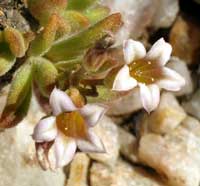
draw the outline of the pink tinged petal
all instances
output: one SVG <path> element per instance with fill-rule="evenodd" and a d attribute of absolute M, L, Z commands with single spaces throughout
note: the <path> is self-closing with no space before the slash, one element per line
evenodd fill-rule
<path fill-rule="evenodd" d="M 48 117 L 41 120 L 39 122 L 34 129 L 33 136 L 32 134 L 33 139 L 37 142 L 48 142 L 54 140 L 57 134 L 57 129 L 55 124 L 56 122 L 56 118 L 53 116 L 49 117 Z"/>
<path fill-rule="evenodd" d="M 76 110 L 76 108 L 69 96 L 63 91 L 60 90 L 56 88 L 55 87 L 50 96 L 50 104 L 54 115 L 58 115 L 63 112 L 68 112 Z"/>
<path fill-rule="evenodd" d="M 84 152 L 89 152 L 102 153 L 106 152 L 105 148 L 102 141 L 101 140 L 91 129 L 88 130 L 89 140 L 85 141 L 87 140 L 77 140 L 77 145 L 80 150 Z"/>
<path fill-rule="evenodd" d="M 99 105 L 93 104 L 87 104 L 79 110 L 81 114 L 84 118 L 89 127 L 94 127 L 102 117 L 105 113 L 107 110 L 108 109 L 104 107 Z"/>
<path fill-rule="evenodd" d="M 160 39 L 153 45 L 148 53 L 147 52 L 146 58 L 152 60 L 158 61 L 160 65 L 164 66 L 169 60 L 171 55 L 172 50 L 172 46 L 169 43 L 165 42 L 163 38 Z"/>
<path fill-rule="evenodd" d="M 129 40 L 125 40 L 123 44 L 123 49 L 124 57 L 126 64 L 129 64 L 133 62 L 133 60 L 138 60 L 136 59 L 144 58 L 146 54 L 146 50 L 144 46 L 141 42 L 132 40 L 133 39 L 127 39 Z"/>
<path fill-rule="evenodd" d="M 67 137 L 61 134 L 59 134 L 56 138 L 55 140 L 54 147 L 53 146 L 56 159 L 56 168 L 62 167 L 70 163 L 73 158 L 75 154 L 76 150 L 77 147 L 76 142 L 73 138 Z"/>
<path fill-rule="evenodd" d="M 145 84 L 139 84 L 140 88 L 140 95 L 143 106 L 145 110 L 149 113 L 157 108 L 158 105 L 160 100 L 160 91 L 158 86 L 154 84 L 146 86 Z"/>
<path fill-rule="evenodd" d="M 179 91 L 185 84 L 185 79 L 179 74 L 175 71 L 166 67 L 164 67 L 163 70 L 164 76 L 165 78 L 157 82 L 157 83 L 161 89 L 162 88 L 163 88 L 170 91 Z"/>
<path fill-rule="evenodd" d="M 117 91 L 127 91 L 132 89 L 136 87 L 137 85 L 137 81 L 133 78 L 130 76 L 129 67 L 126 65 L 120 69 L 115 78 L 113 85 L 112 90 Z"/>

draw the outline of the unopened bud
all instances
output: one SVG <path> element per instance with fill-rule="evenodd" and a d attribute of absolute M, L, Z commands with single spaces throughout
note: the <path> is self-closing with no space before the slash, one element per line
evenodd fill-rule
<path fill-rule="evenodd" d="M 70 88 L 67 93 L 68 93 L 68 94 L 72 100 L 73 102 L 76 106 L 76 107 L 80 108 L 84 106 L 85 105 L 85 101 L 84 97 L 80 94 L 79 90 L 75 88 Z"/>

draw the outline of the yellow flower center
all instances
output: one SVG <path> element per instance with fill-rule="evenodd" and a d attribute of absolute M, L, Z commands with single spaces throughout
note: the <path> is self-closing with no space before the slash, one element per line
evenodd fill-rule
<path fill-rule="evenodd" d="M 129 66 L 130 71 L 130 75 L 139 82 L 147 84 L 151 84 L 160 79 L 161 77 L 162 79 L 162 70 L 161 65 L 160 67 L 156 61 L 148 60 L 144 58 L 142 59 L 133 61 Z"/>
<path fill-rule="evenodd" d="M 58 130 L 62 132 L 65 135 L 69 137 L 85 139 L 89 138 L 88 137 L 88 128 L 86 123 L 84 119 L 79 112 L 75 111 L 74 112 L 64 113 L 62 113 L 56 117 L 56 123 Z"/>

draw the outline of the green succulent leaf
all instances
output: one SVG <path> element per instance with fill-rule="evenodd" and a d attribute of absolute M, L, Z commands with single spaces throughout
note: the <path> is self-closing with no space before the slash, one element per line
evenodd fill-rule
<path fill-rule="evenodd" d="M 0 42 L 3 42 L 4 40 L 4 36 L 3 31 L 0 31 Z"/>
<path fill-rule="evenodd" d="M 84 10 L 98 2 L 98 0 L 68 0 L 68 4 L 67 9 L 74 10 L 80 10 L 78 11 Z"/>
<path fill-rule="evenodd" d="M 74 10 L 69 10 L 65 11 L 65 12 L 63 16 L 69 23 L 71 28 L 71 32 L 73 33 L 74 32 L 79 31 L 84 28 L 88 26 L 89 26 L 90 22 L 88 18 L 84 14 Z"/>
<path fill-rule="evenodd" d="M 32 73 L 32 64 L 24 64 L 16 74 L 12 82 L 9 94 L 8 95 L 7 102 L 6 106 L 9 107 L 13 107 L 11 108 L 17 109 L 18 107 L 22 102 L 26 96 L 27 91 L 28 92 L 31 85 Z"/>
<path fill-rule="evenodd" d="M 8 28 L 5 28 L 4 32 L 4 36 L 5 42 L 7 42 L 9 46 L 12 53 L 17 57 L 23 57 L 25 54 L 27 48 L 25 42 L 24 38 L 22 33 L 21 33 L 16 29 L 10 27 L 6 27 Z"/>
<path fill-rule="evenodd" d="M 50 59 L 52 61 L 63 61 L 72 59 L 77 57 L 83 55 L 87 48 L 91 47 L 99 40 L 104 37 L 109 33 L 111 32 L 116 33 L 114 32 L 118 31 L 122 24 L 121 16 L 120 13 L 116 13 L 109 16 L 94 25 L 83 31 L 70 37 L 64 38 L 58 41 L 53 44 L 51 49 L 47 52 L 46 57 Z"/>
<path fill-rule="evenodd" d="M 0 76 L 4 75 L 4 74 L 10 70 L 15 63 L 16 59 L 14 55 L 11 52 L 9 48 L 8 44 L 4 43 L 0 43 Z"/>
<path fill-rule="evenodd" d="M 90 23 L 94 24 L 95 23 L 99 21 L 109 15 L 110 10 L 109 9 L 109 8 L 102 6 L 98 6 L 96 7 L 87 9 L 84 13 L 85 16 L 89 19 Z"/>
<path fill-rule="evenodd" d="M 54 87 L 56 83 L 58 74 L 56 67 L 48 60 L 44 58 L 40 57 L 33 59 L 34 65 L 34 79 L 36 83 L 37 84 L 39 89 L 43 96 L 48 97 L 50 93 Z"/>
<path fill-rule="evenodd" d="M 81 58 L 77 58 L 75 59 L 66 61 L 62 61 L 55 64 L 55 66 L 59 72 L 69 72 L 74 70 L 74 68 L 75 70 L 77 66 L 81 64 L 82 60 Z"/>
<path fill-rule="evenodd" d="M 28 64 L 23 65 L 16 74 L 12 82 L 9 93 L 7 99 L 6 105 L 3 111 L 0 121 L 0 128 L 8 128 L 14 126 L 25 116 L 28 109 L 29 102 L 30 102 L 32 82 L 32 64 L 28 63 Z"/>
<path fill-rule="evenodd" d="M 22 103 L 16 111 L 15 115 L 17 116 L 15 120 L 17 123 L 20 121 L 26 116 L 29 109 L 30 104 L 32 96 L 32 86 L 31 86 L 28 91 L 27 94 L 24 99 Z"/>
<path fill-rule="evenodd" d="M 41 25 L 45 25 L 48 21 L 51 16 L 52 15 L 56 13 L 57 14 L 61 15 L 64 11 L 67 5 L 67 0 L 28 0 L 27 2 L 29 11 L 30 11 L 33 16 L 39 21 Z"/>
<path fill-rule="evenodd" d="M 56 24 L 54 22 L 51 26 L 50 24 L 50 28 L 48 27 L 45 28 L 35 39 L 36 40 L 33 40 L 28 51 L 28 55 L 31 56 L 40 56 L 48 50 L 55 38 L 56 32 L 55 28 Z"/>
<path fill-rule="evenodd" d="M 63 32 L 69 32 L 69 25 L 66 25 L 63 21 L 62 23 L 62 18 L 56 14 L 53 14 L 50 18 L 47 25 L 45 27 L 43 31 L 38 35 L 37 36 L 33 41 L 30 46 L 28 53 L 29 56 L 40 56 L 44 55 L 44 53 L 48 51 L 48 50 L 51 46 L 53 42 L 56 38 L 56 34 L 61 30 L 64 29 L 65 31 Z"/>

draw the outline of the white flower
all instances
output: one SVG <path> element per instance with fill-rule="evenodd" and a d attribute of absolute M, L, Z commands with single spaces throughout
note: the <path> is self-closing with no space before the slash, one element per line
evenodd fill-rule
<path fill-rule="evenodd" d="M 87 104 L 81 108 L 77 108 L 72 101 L 68 95 L 64 92 L 55 88 L 52 92 L 50 96 L 50 106 L 52 107 L 53 115 L 43 119 L 39 121 L 34 130 L 33 137 L 36 143 L 38 159 L 45 162 L 40 163 L 46 165 L 44 167 L 53 169 L 67 165 L 73 158 L 76 151 L 77 147 L 82 151 L 87 152 L 105 152 L 104 146 L 98 136 L 94 133 L 92 129 L 104 114 L 106 110 L 104 107 L 92 104 Z M 46 166 L 47 162 L 51 165 Z M 51 145 L 48 145 L 48 141 Z M 47 157 L 43 157 L 46 155 Z"/>
<path fill-rule="evenodd" d="M 147 112 L 151 112 L 158 106 L 160 98 L 160 87 L 170 91 L 177 91 L 181 89 L 181 87 L 185 85 L 185 79 L 176 72 L 164 66 L 169 61 L 172 50 L 172 48 L 170 44 L 166 42 L 161 37 L 153 46 L 147 54 L 145 48 L 142 43 L 130 39 L 125 41 L 124 40 L 123 50 L 125 62 L 126 64 L 120 69 L 115 78 L 113 84 L 112 90 L 119 91 L 127 91 L 139 86 L 140 90 L 140 95 L 143 106 Z"/>

